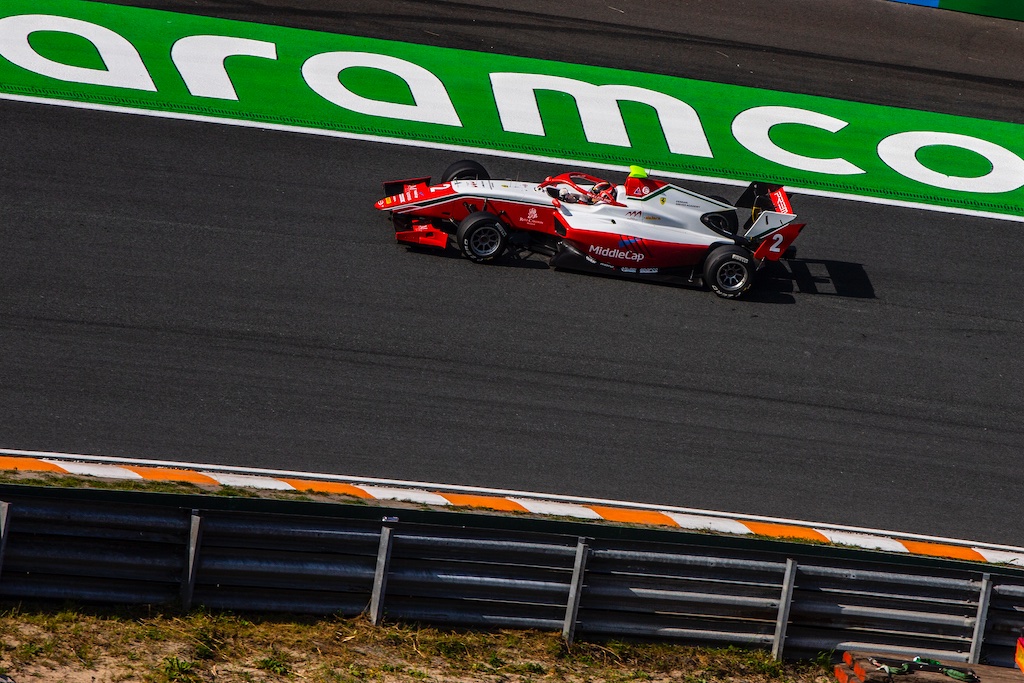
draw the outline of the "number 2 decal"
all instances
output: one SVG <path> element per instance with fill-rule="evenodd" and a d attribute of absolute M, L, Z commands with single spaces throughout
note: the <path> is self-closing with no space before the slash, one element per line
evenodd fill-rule
<path fill-rule="evenodd" d="M 768 250 L 774 253 L 781 253 L 781 246 L 784 241 L 784 236 L 780 233 L 775 233 L 772 237 L 772 244 Z"/>

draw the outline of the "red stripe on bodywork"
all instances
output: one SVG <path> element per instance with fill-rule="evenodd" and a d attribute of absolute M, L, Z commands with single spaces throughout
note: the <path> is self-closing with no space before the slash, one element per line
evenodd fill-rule
<path fill-rule="evenodd" d="M 793 214 L 792 208 L 784 189 L 781 187 L 769 194 L 775 208 L 779 212 L 789 214 Z"/>
<path fill-rule="evenodd" d="M 419 204 L 425 202 L 429 204 L 439 199 L 457 194 L 448 183 L 427 187 L 423 185 L 414 185 L 410 187 L 405 187 L 402 193 L 386 197 L 376 202 L 375 207 L 380 210 L 395 210 L 406 206 Z"/>
<path fill-rule="evenodd" d="M 628 197 L 642 198 L 665 186 L 668 183 L 648 178 L 644 178 L 628 177 L 625 186 L 625 191 Z"/>
<path fill-rule="evenodd" d="M 778 261 L 797 237 L 805 224 L 790 223 L 766 235 L 754 252 L 754 257 L 759 260 Z"/>

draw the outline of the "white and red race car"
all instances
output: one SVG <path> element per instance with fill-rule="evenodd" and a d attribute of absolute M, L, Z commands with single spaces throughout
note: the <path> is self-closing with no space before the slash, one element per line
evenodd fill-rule
<path fill-rule="evenodd" d="M 754 181 L 733 206 L 721 198 L 705 196 L 649 177 L 643 169 L 634 165 L 624 183 L 617 185 L 582 172 L 567 172 L 535 183 L 507 180 L 491 180 L 483 165 L 467 159 L 451 165 L 434 185 L 429 177 L 384 182 L 385 197 L 374 204 L 376 208 L 390 213 L 399 243 L 442 248 L 455 247 L 471 261 L 485 263 L 507 254 L 516 257 L 531 253 L 547 256 L 552 267 L 655 280 L 705 284 L 721 297 L 738 298 L 752 285 L 756 271 L 766 262 L 780 259 L 802 230 L 783 187 Z"/>

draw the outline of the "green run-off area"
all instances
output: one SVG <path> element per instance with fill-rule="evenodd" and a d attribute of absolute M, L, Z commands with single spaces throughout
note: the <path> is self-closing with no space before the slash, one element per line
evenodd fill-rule
<path fill-rule="evenodd" d="M 894 0 L 900 2 L 963 12 L 999 18 L 1011 19 L 1024 21 L 1024 4 L 1019 0 Z"/>
<path fill-rule="evenodd" d="M 799 188 L 1019 217 L 1024 215 L 1024 126 L 651 74 L 395 42 L 73 0 L 6 0 L 0 8 L 0 94 L 252 122 L 357 136 L 617 166 L 636 164 L 665 173 L 746 181 L 763 178 Z"/>

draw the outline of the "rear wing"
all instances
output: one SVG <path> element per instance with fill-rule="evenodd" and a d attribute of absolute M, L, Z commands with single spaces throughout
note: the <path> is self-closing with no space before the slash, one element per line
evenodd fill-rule
<path fill-rule="evenodd" d="M 752 182 L 735 205 L 742 215 L 742 209 L 750 209 L 750 215 L 743 228 L 743 235 L 750 243 L 756 259 L 775 261 L 781 257 L 797 237 L 805 224 L 794 223 L 796 216 L 783 186 L 769 183 Z"/>
<path fill-rule="evenodd" d="M 771 211 L 783 214 L 794 214 L 788 197 L 782 185 L 756 181 L 750 184 L 734 205 L 739 209 L 750 209 L 750 215 L 742 229 L 749 232 L 762 211 Z"/>
<path fill-rule="evenodd" d="M 782 257 L 805 226 L 801 223 L 794 223 L 796 215 L 769 211 L 763 211 L 744 236 L 749 240 L 756 259 L 765 259 L 775 261 Z"/>

